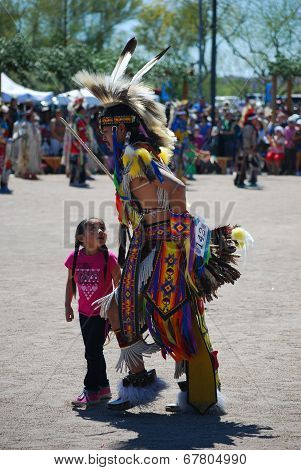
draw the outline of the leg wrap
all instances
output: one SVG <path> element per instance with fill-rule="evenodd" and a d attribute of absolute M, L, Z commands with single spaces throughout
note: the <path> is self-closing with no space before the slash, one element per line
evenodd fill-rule
<path fill-rule="evenodd" d="M 148 371 L 144 370 L 138 373 L 134 374 L 130 372 L 122 381 L 122 383 L 123 387 L 127 387 L 131 386 L 136 387 L 145 387 L 153 383 L 156 379 L 156 373 L 154 369 L 150 371 Z"/>

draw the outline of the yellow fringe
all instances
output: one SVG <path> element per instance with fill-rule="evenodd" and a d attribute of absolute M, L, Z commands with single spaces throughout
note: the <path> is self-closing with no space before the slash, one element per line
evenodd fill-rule
<path fill-rule="evenodd" d="M 147 150 L 143 148 L 138 148 L 140 149 L 136 149 L 130 154 L 125 153 L 123 156 L 123 162 L 124 166 L 127 166 L 130 162 L 131 164 L 129 171 L 129 175 L 133 178 L 135 178 L 139 176 L 144 176 L 144 174 L 139 161 L 139 157 L 143 160 L 144 164 L 148 166 L 150 165 L 153 158 L 152 154 Z"/>
<path fill-rule="evenodd" d="M 129 174 L 131 178 L 142 177 L 144 176 L 143 170 L 139 161 L 139 156 L 147 167 L 150 165 L 152 160 L 155 159 L 156 161 L 156 157 L 145 148 L 141 148 L 135 149 L 131 147 L 123 155 L 122 160 L 123 158 L 123 163 L 125 167 L 130 164 Z M 160 147 L 160 153 L 158 156 L 159 160 L 166 165 L 168 165 L 173 155 L 172 151 L 164 147 Z"/>
<path fill-rule="evenodd" d="M 163 147 L 160 147 L 160 152 L 159 157 L 165 165 L 167 165 L 169 164 L 171 159 L 173 155 L 173 152 L 167 148 Z"/>
<path fill-rule="evenodd" d="M 189 265 L 190 247 L 191 249 L 190 237 L 187 237 L 184 242 L 184 247 L 186 254 L 186 263 L 185 276 L 186 280 L 195 291 L 197 291 L 197 286 L 196 288 L 195 284 L 192 279 L 188 269 Z"/>

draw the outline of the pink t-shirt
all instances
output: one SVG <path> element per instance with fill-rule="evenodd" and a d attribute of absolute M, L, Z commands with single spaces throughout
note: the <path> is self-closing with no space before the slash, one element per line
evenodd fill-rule
<path fill-rule="evenodd" d="M 108 259 L 106 276 L 104 280 L 105 258 L 103 252 L 99 252 L 94 255 L 86 255 L 83 249 L 81 249 L 78 254 L 74 278 L 78 289 L 78 309 L 79 313 L 89 316 L 94 316 L 99 315 L 99 309 L 95 311 L 94 309 L 93 302 L 98 299 L 105 296 L 113 291 L 112 274 L 112 270 L 118 263 L 116 255 L 112 251 L 108 250 Z M 68 257 L 64 263 L 67 268 L 72 270 L 74 250 Z"/>

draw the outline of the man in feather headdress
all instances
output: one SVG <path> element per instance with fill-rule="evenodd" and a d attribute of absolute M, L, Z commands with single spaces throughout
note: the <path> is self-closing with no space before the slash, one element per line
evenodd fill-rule
<path fill-rule="evenodd" d="M 202 413 L 218 404 L 219 387 L 217 351 L 213 351 L 204 317 L 204 302 L 213 298 L 218 287 L 227 282 L 234 283 L 240 274 L 232 265 L 235 261 L 238 242 L 234 239 L 231 227 L 223 227 L 210 231 L 204 220 L 192 216 L 187 210 L 186 204 L 185 185 L 170 172 L 168 164 L 174 150 L 175 136 L 167 127 L 164 106 L 154 100 L 154 94 L 151 89 L 140 82 L 142 78 L 158 61 L 166 53 L 166 49 L 149 62 L 130 80 L 124 78 L 124 73 L 137 44 L 134 37 L 126 45 L 111 76 L 91 75 L 84 71 L 77 74 L 75 78 L 80 85 L 88 88 L 103 104 L 104 110 L 100 118 L 100 129 L 107 144 L 113 152 L 115 164 L 114 181 L 116 188 L 116 201 L 121 229 L 121 249 L 119 259 L 123 267 L 122 279 L 119 286 L 113 293 L 96 303 L 101 306 L 101 315 L 108 318 L 115 333 L 121 352 L 116 370 L 130 370 L 119 386 L 119 397 L 108 404 L 109 408 L 123 410 L 136 406 L 144 406 L 155 400 L 166 386 L 165 382 L 157 377 L 155 370 L 145 371 L 143 357 L 160 350 L 164 359 L 168 354 L 176 361 L 175 378 L 185 374 L 187 379 L 179 383 L 186 405 Z M 132 235 L 126 259 L 123 265 L 124 233 L 132 229 Z M 148 329 L 155 343 L 147 343 L 142 336 Z M 242 229 L 239 236 L 243 238 Z"/>

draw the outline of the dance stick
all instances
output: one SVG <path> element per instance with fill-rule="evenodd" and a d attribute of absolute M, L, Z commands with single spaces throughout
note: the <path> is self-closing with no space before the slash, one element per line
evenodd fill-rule
<path fill-rule="evenodd" d="M 83 141 L 70 125 L 61 117 L 61 120 L 65 126 L 72 134 L 78 141 L 86 151 L 89 155 L 96 163 L 110 178 L 114 183 L 114 180 L 112 176 L 105 166 L 103 165 L 95 155 Z"/>

